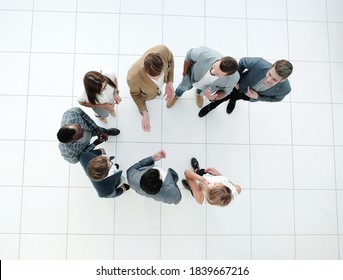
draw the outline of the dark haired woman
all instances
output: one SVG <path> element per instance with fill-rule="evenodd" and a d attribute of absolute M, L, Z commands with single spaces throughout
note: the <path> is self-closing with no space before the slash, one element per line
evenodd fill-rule
<path fill-rule="evenodd" d="M 107 118 L 110 114 L 115 118 L 115 112 L 114 108 L 115 104 L 119 104 L 121 101 L 117 84 L 117 79 L 115 73 L 109 74 L 103 74 L 100 72 L 94 71 L 90 71 L 85 74 L 83 81 L 85 90 L 78 98 L 79 104 L 93 109 L 96 117 L 103 122 L 107 122 Z"/>

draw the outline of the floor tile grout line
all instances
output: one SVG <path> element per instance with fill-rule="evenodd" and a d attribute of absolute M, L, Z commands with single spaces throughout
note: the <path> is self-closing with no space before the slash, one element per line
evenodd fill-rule
<path fill-rule="evenodd" d="M 331 99 L 331 112 L 332 128 L 333 150 L 333 154 L 334 176 L 334 181 L 336 190 L 335 191 L 336 213 L 337 233 L 338 255 L 338 259 L 341 259 L 343 256 L 341 256 L 341 250 L 339 249 L 341 245 L 340 243 L 341 243 L 339 235 L 340 228 L 339 219 L 339 212 L 338 207 L 339 203 L 338 199 L 337 178 L 337 174 L 338 174 L 337 170 L 336 157 L 336 148 L 335 133 L 334 110 L 335 110 L 333 102 L 332 79 L 332 70 L 331 66 L 332 64 L 333 63 L 329 63 L 329 70 L 330 82 L 329 87 Z M 328 51 L 329 61 L 331 62 L 332 56 L 331 57 L 330 38 L 330 30 L 329 26 L 328 9 L 328 1 L 326 0 L 326 17 L 327 37 Z"/>
<path fill-rule="evenodd" d="M 68 177 L 68 181 L 67 202 L 67 211 L 66 216 L 67 214 L 66 221 L 66 231 L 65 258 L 67 261 L 69 250 L 68 252 L 69 242 L 69 223 L 70 203 L 70 192 L 71 172 L 71 164 L 69 164 L 68 167 L 69 176 Z M 72 85 L 74 85 L 75 81 L 75 63 L 76 53 L 75 55 L 76 49 L 77 28 L 78 18 L 78 14 L 77 10 L 79 2 L 80 1 L 76 0 L 75 22 L 74 38 L 73 55 L 73 72 L 72 70 L 73 76 L 72 81 Z M 73 107 L 74 86 L 72 86 L 71 107 Z"/>
<path fill-rule="evenodd" d="M 117 49 L 118 47 L 117 61 L 118 61 L 116 69 L 116 74 L 118 81 L 118 88 L 119 92 L 121 90 L 121 86 L 119 83 L 119 78 L 120 72 L 119 74 L 120 64 L 120 51 L 121 31 L 121 14 L 122 16 L 121 10 L 122 6 L 122 2 L 123 1 L 119 0 L 119 4 L 118 23 L 118 32 Z M 112 253 L 113 259 L 115 259 L 116 253 L 116 204 L 116 200 L 114 200 L 113 203 L 114 204 L 113 208 L 114 214 L 113 212 L 114 217 L 113 228 L 113 248 Z M 118 107 L 120 106 L 116 106 L 116 115 L 117 113 L 116 120 L 116 127 L 118 127 L 118 126 L 117 115 L 118 117 L 120 111 Z M 115 144 L 115 151 L 117 157 L 118 151 L 118 141 L 116 137 Z"/>
<path fill-rule="evenodd" d="M 252 189 L 252 181 L 251 174 L 252 176 L 251 167 L 251 125 L 250 116 L 251 118 L 250 104 L 248 104 L 248 144 L 249 172 L 249 205 L 250 209 L 249 210 L 249 220 L 250 240 L 250 252 L 249 250 L 250 255 L 250 259 L 253 259 L 253 238 L 252 219 L 252 198 L 253 194 Z M 246 19 L 245 17 L 246 27 L 246 52 L 248 58 L 249 56 L 249 37 L 248 35 L 249 27 L 247 15 L 248 15 L 248 5 L 247 0 L 245 0 L 245 13 Z"/>
<path fill-rule="evenodd" d="M 21 206 L 20 213 L 19 234 L 18 255 L 17 254 L 18 260 L 21 258 L 21 238 L 23 219 L 23 214 L 24 196 L 25 174 L 25 169 L 26 149 L 26 145 L 28 118 L 29 90 L 30 81 L 31 61 L 31 52 L 32 46 L 34 15 L 34 0 L 33 0 L 31 12 L 31 20 L 30 41 L 30 45 L 29 50 L 30 50 L 28 66 L 28 76 L 26 93 L 26 109 L 25 116 L 26 116 L 24 129 L 23 150 L 22 174 L 22 184 L 21 189 L 22 187 L 21 196 Z"/>
<path fill-rule="evenodd" d="M 296 235 L 297 231 L 296 230 L 296 199 L 295 194 L 296 196 L 295 187 L 295 178 L 294 174 L 295 174 L 294 149 L 294 145 L 293 124 L 293 116 L 292 103 L 293 105 L 292 95 L 290 95 L 289 109 L 290 111 L 290 122 L 291 144 L 291 152 L 292 172 L 292 176 L 293 192 L 292 190 L 293 205 L 292 210 L 293 208 L 293 246 L 294 254 L 293 252 L 294 259 L 297 259 L 297 248 L 296 243 L 297 245 Z M 288 60 L 290 56 L 289 30 L 288 9 L 288 1 L 286 1 L 286 7 L 287 29 L 287 44 Z"/>

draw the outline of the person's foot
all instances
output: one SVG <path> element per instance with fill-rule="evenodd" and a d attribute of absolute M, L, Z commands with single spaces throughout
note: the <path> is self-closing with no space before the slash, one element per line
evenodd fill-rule
<path fill-rule="evenodd" d="M 119 164 L 116 163 L 114 164 L 117 169 L 119 170 Z"/>
<path fill-rule="evenodd" d="M 197 159 L 193 157 L 191 159 L 191 165 L 195 173 L 197 170 L 199 170 L 199 163 Z"/>
<path fill-rule="evenodd" d="M 226 110 L 227 114 L 231 114 L 234 109 L 236 104 L 236 100 L 234 99 L 230 99 L 230 100 L 227 106 Z"/>
<path fill-rule="evenodd" d="M 124 183 L 121 187 L 123 188 L 123 192 L 124 192 L 130 189 L 130 186 L 128 184 Z"/>
<path fill-rule="evenodd" d="M 110 111 L 110 114 L 114 117 L 116 117 L 115 109 L 113 108 L 114 109 Z"/>
<path fill-rule="evenodd" d="M 170 108 L 174 105 L 178 98 L 179 97 L 175 95 L 174 97 L 167 102 L 166 107 L 169 108 Z"/>
<path fill-rule="evenodd" d="M 203 106 L 204 100 L 203 96 L 202 96 L 198 94 L 196 94 L 196 103 L 199 108 L 201 108 Z"/>
<path fill-rule="evenodd" d="M 181 181 L 183 186 L 186 190 L 190 191 L 192 196 L 193 196 L 193 193 L 189 185 L 187 180 L 186 179 L 182 179 L 182 181 Z"/>
<path fill-rule="evenodd" d="M 115 128 L 109 128 L 111 129 L 107 129 L 107 134 L 111 136 L 115 136 L 119 134 L 120 132 L 121 131 Z"/>
<path fill-rule="evenodd" d="M 213 106 L 213 102 L 211 103 L 210 103 L 206 106 L 201 109 L 198 114 L 199 117 L 203 117 L 207 115 L 210 111 L 216 108 L 216 106 Z"/>
<path fill-rule="evenodd" d="M 190 191 L 191 191 L 191 189 L 189 185 L 187 180 L 186 179 L 182 179 L 182 181 L 181 181 L 184 188 Z"/>

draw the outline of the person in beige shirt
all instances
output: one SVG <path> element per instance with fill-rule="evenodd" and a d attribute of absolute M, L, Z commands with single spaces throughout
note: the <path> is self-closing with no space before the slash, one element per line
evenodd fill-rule
<path fill-rule="evenodd" d="M 164 45 L 158 45 L 151 48 L 144 53 L 142 57 L 137 60 L 130 68 L 127 75 L 127 81 L 130 91 L 130 93 L 139 110 L 142 115 L 142 129 L 147 132 L 151 131 L 150 118 L 146 104 L 146 101 L 151 100 L 162 93 L 165 84 L 165 92 L 164 96 L 167 103 L 175 96 L 173 84 L 174 76 L 174 60 L 172 52 Z"/>

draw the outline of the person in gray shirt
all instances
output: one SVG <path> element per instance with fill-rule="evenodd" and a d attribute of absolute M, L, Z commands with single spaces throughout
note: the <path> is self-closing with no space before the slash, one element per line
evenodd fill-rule
<path fill-rule="evenodd" d="M 229 56 L 224 57 L 219 52 L 204 46 L 198 48 L 191 48 L 187 53 L 184 61 L 183 72 L 183 77 L 182 81 L 175 91 L 175 96 L 167 102 L 167 107 L 169 108 L 173 106 L 180 96 L 182 96 L 185 92 L 195 94 L 198 107 L 203 107 L 203 95 L 211 101 L 215 100 L 219 100 L 229 95 L 239 79 L 239 75 L 237 71 L 237 61 L 233 58 Z"/>

